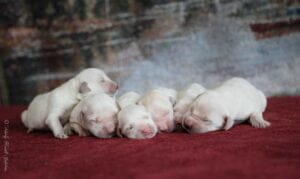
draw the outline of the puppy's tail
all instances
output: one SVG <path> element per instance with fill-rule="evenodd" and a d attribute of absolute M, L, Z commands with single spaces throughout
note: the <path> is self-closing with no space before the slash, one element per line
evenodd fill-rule
<path fill-rule="evenodd" d="M 24 110 L 21 115 L 21 119 L 24 125 L 25 125 L 25 123 L 27 116 L 27 110 Z"/>
<path fill-rule="evenodd" d="M 34 129 L 32 129 L 27 126 L 27 121 L 26 123 L 27 119 L 27 110 L 26 110 L 22 112 L 21 117 L 22 123 L 27 127 L 28 127 L 27 133 L 29 133 Z"/>

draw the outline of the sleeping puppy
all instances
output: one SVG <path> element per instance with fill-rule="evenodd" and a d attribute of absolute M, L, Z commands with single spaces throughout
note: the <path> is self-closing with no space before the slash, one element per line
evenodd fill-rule
<path fill-rule="evenodd" d="M 63 130 L 62 124 L 66 123 L 68 119 L 70 113 L 72 109 L 79 101 L 80 87 L 86 83 L 89 87 L 91 91 L 101 91 L 105 93 L 112 94 L 117 90 L 117 84 L 110 79 L 102 70 L 94 68 L 90 68 L 84 70 L 77 75 L 60 86 L 49 92 L 36 96 L 30 104 L 27 110 L 23 111 L 21 118 L 24 125 L 28 128 L 28 133 L 34 129 L 50 129 L 55 137 L 63 139 L 68 137 Z"/>
<path fill-rule="evenodd" d="M 212 90 L 208 90 L 198 97 L 189 108 L 183 119 L 182 124 L 187 131 L 191 133 L 204 133 L 223 129 L 226 130 L 230 129 L 236 122 L 240 121 L 244 121 L 248 119 L 253 126 L 259 128 L 264 128 L 270 126 L 269 122 L 263 119 L 263 115 L 261 114 L 265 111 L 266 105 L 266 98 L 264 94 L 244 79 L 240 78 L 233 78 L 226 81 L 220 86 Z"/>
<path fill-rule="evenodd" d="M 157 133 L 157 128 L 154 122 L 151 117 L 150 113 L 147 112 L 144 106 L 136 104 L 140 97 L 140 95 L 134 92 L 128 92 L 121 96 L 118 100 L 119 107 L 121 108 L 120 112 L 118 114 L 118 126 L 117 133 L 120 137 L 125 136 L 132 139 L 145 139 L 154 137 Z"/>
<path fill-rule="evenodd" d="M 173 105 L 175 104 L 177 92 L 176 91 L 172 89 L 164 88 L 160 87 L 160 88 L 155 89 L 148 92 L 139 100 L 138 104 L 140 104 L 144 106 L 151 115 L 159 130 L 159 131 L 164 132 L 172 132 L 175 128 L 175 124 L 173 112 Z"/>
<path fill-rule="evenodd" d="M 75 106 L 70 115 L 69 123 L 64 126 L 65 133 L 71 134 L 71 131 L 75 131 L 79 136 L 86 136 L 90 133 L 99 138 L 111 138 L 115 133 L 117 122 L 117 118 L 118 108 L 116 102 L 114 98 L 102 92 L 92 92 L 91 93 L 87 85 L 85 92 L 86 94 L 80 102 Z"/>
<path fill-rule="evenodd" d="M 182 118 L 188 108 L 196 98 L 200 95 L 205 92 L 206 89 L 202 86 L 201 85 L 196 83 L 193 83 L 189 85 L 189 86 L 178 93 L 176 103 L 174 107 L 174 117 L 176 124 L 181 124 Z"/>

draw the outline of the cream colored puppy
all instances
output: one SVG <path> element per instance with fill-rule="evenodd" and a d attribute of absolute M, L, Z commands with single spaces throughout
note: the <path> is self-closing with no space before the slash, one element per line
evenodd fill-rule
<path fill-rule="evenodd" d="M 137 101 L 139 100 L 140 96 L 140 95 L 134 92 L 128 92 L 121 96 L 118 100 L 119 107 L 121 108 L 120 112 L 118 114 L 118 127 L 117 132 L 120 137 L 125 136 L 132 139 L 143 139 L 150 138 L 154 137 L 157 133 L 158 130 L 149 112 L 146 111 L 145 107 L 141 105 L 137 105 Z"/>
<path fill-rule="evenodd" d="M 174 107 L 174 117 L 176 124 L 181 124 L 182 122 L 183 116 L 187 110 L 188 108 L 197 97 L 205 92 L 206 89 L 202 86 L 201 85 L 196 83 L 193 83 L 178 93 L 176 103 Z"/>
<path fill-rule="evenodd" d="M 21 117 L 23 124 L 27 127 L 29 132 L 35 129 L 50 129 L 55 137 L 60 138 L 67 138 L 67 136 L 64 132 L 62 125 L 66 123 L 68 119 L 70 113 L 72 109 L 79 101 L 80 89 L 84 84 L 88 84 L 91 91 L 101 91 L 105 93 L 112 94 L 117 90 L 117 84 L 110 79 L 102 70 L 94 68 L 90 68 L 84 70 L 77 75 L 60 86 L 49 92 L 36 96 L 30 104 L 27 110 L 23 111 Z"/>
<path fill-rule="evenodd" d="M 80 136 L 86 136 L 90 133 L 97 137 L 102 138 L 111 138 L 115 134 L 117 122 L 117 118 L 118 108 L 116 102 L 114 98 L 102 92 L 91 92 L 87 91 L 87 93 L 79 103 L 75 106 L 70 115 L 69 123 L 64 126 L 65 133 L 71 134 L 71 130 L 76 132 Z"/>
<path fill-rule="evenodd" d="M 160 87 L 160 88 L 155 89 L 148 92 L 139 100 L 138 104 L 144 105 L 145 107 L 150 113 L 159 130 L 159 131 L 166 132 L 172 132 L 175 128 L 175 124 L 173 110 L 173 105 L 175 104 L 176 100 L 177 93 L 176 91 L 172 89 L 164 88 Z"/>
<path fill-rule="evenodd" d="M 220 86 L 212 90 L 208 90 L 198 97 L 189 108 L 182 122 L 184 127 L 188 132 L 193 133 L 203 133 L 222 129 L 227 130 L 231 128 L 236 122 L 249 119 L 249 120 L 253 127 L 262 128 L 269 127 L 270 123 L 263 119 L 263 112 L 265 111 L 267 102 L 264 94 L 244 79 L 240 78 L 233 78 L 226 81 Z"/>

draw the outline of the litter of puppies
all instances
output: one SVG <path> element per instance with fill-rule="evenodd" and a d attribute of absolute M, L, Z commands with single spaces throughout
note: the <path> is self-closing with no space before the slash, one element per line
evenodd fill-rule
<path fill-rule="evenodd" d="M 22 122 L 28 129 L 28 133 L 33 130 L 48 129 L 52 131 L 54 137 L 64 139 L 75 133 L 80 136 L 87 136 L 92 135 L 99 138 L 110 138 L 114 136 L 125 137 L 132 139 L 145 139 L 152 138 L 159 133 L 176 131 L 176 125 L 190 133 L 203 133 L 221 130 L 228 130 L 234 126 L 239 121 L 248 121 L 254 128 L 264 128 L 270 126 L 270 122 L 267 121 L 262 117 L 267 105 L 267 100 L 263 92 L 259 90 L 243 78 L 235 77 L 227 80 L 217 87 L 212 89 L 207 89 L 201 85 L 196 83 L 192 83 L 184 89 L 178 92 L 173 89 L 162 87 L 152 89 L 141 95 L 133 91 L 125 93 L 116 99 L 114 95 L 118 88 L 117 83 L 111 80 L 102 70 L 94 68 L 88 68 L 58 87 L 49 92 L 43 94 L 37 95 L 29 105 L 28 109 L 22 112 L 21 117 Z"/>

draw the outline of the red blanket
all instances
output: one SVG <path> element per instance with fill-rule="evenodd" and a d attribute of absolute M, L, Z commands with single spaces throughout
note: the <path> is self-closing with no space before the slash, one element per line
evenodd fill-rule
<path fill-rule="evenodd" d="M 238 125 L 226 132 L 222 131 L 205 134 L 192 135 L 184 133 L 159 134 L 155 138 L 147 140 L 130 140 L 125 138 L 99 139 L 92 137 L 81 138 L 76 136 L 63 140 L 54 138 L 51 133 L 38 131 L 26 135 L 26 130 L 19 118 L 22 107 L 0 108 L 2 145 L 1 150 L 2 159 L 0 173 L 0 179 L 4 176 L 8 178 L 106 178 L 233 178 L 279 178 L 283 179 L 300 178 L 300 97 L 281 97 L 269 99 L 269 105 L 264 117 L 272 123 L 271 127 L 266 129 L 256 129 L 247 124 Z"/>

